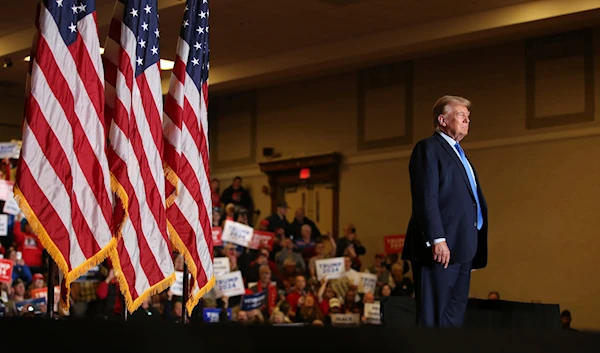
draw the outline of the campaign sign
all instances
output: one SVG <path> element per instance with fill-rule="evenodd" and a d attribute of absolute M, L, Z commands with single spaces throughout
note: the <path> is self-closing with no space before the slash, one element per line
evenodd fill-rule
<path fill-rule="evenodd" d="M 9 219 L 7 214 L 0 214 L 0 236 L 7 236 L 8 234 L 8 223 Z"/>
<path fill-rule="evenodd" d="M 14 182 L 1 179 L 0 180 L 0 200 L 5 201 L 9 199 L 9 198 L 13 198 L 13 190 Z"/>
<path fill-rule="evenodd" d="M 390 236 L 385 236 L 384 239 L 385 253 L 387 254 L 402 253 L 404 245 L 405 239 L 405 235 L 388 235 Z"/>
<path fill-rule="evenodd" d="M 377 281 L 377 277 L 375 274 L 360 272 L 357 274 L 359 275 L 358 292 L 359 293 L 374 293 Z"/>
<path fill-rule="evenodd" d="M 345 273 L 345 262 L 343 257 L 336 257 L 338 258 L 323 259 L 315 261 L 316 269 L 317 279 L 320 280 L 325 277 L 328 279 L 335 279 L 343 277 Z"/>
<path fill-rule="evenodd" d="M 222 309 L 218 308 L 204 308 L 203 311 L 203 321 L 206 322 L 212 323 L 219 322 L 220 317 L 220 313 Z M 232 309 L 228 307 L 227 312 L 227 316 L 229 320 L 231 320 L 232 314 Z"/>
<path fill-rule="evenodd" d="M 9 142 L 3 142 L 1 143 L 0 144 L 0 159 L 8 158 L 17 159 L 19 158 L 21 146 L 17 143 Z"/>
<path fill-rule="evenodd" d="M 274 232 L 268 232 L 259 230 L 255 230 L 251 241 L 248 248 L 252 249 L 257 250 L 261 248 L 266 248 L 270 251 L 272 251 L 274 240 Z"/>
<path fill-rule="evenodd" d="M 30 292 L 32 299 L 41 298 L 47 298 L 47 294 L 48 290 L 47 287 L 32 289 Z M 60 286 L 54 286 L 54 312 L 58 312 L 58 305 L 59 301 L 58 298 L 60 298 Z"/>
<path fill-rule="evenodd" d="M 246 294 L 242 297 L 241 310 L 248 311 L 260 308 L 264 305 L 266 297 L 265 292 L 259 292 L 261 293 L 250 294 Z"/>
<path fill-rule="evenodd" d="M 183 296 L 183 280 L 184 276 L 182 271 L 175 271 L 176 277 L 176 278 L 175 282 L 171 285 L 170 289 L 173 295 L 178 296 Z M 189 274 L 187 279 L 191 278 L 191 274 Z"/>
<path fill-rule="evenodd" d="M 11 195 L 5 202 L 2 212 L 6 214 L 11 215 L 17 216 L 21 211 L 18 204 L 11 193 Z"/>
<path fill-rule="evenodd" d="M 244 282 L 240 271 L 236 271 L 223 275 L 217 275 L 214 288 L 217 299 L 224 296 L 231 297 L 245 294 Z"/>
<path fill-rule="evenodd" d="M 222 227 L 213 227 L 212 230 L 213 246 L 221 246 L 223 245 L 222 236 L 223 231 Z"/>
<path fill-rule="evenodd" d="M 351 313 L 347 314 L 330 314 L 332 325 L 333 326 L 358 326 L 360 322 L 360 314 L 356 313 Z"/>
<path fill-rule="evenodd" d="M 17 313 L 21 314 L 25 312 L 32 312 L 35 314 L 40 314 L 45 312 L 46 300 L 45 296 L 40 298 L 29 299 L 22 301 L 16 302 L 14 303 L 15 309 Z"/>
<path fill-rule="evenodd" d="M 372 324 L 377 325 L 381 324 L 380 302 L 375 302 L 373 303 L 365 303 L 364 306 L 364 314 L 366 321 L 367 324 Z"/>
<path fill-rule="evenodd" d="M 10 283 L 12 279 L 13 265 L 14 265 L 12 260 L 4 259 L 0 259 L 0 283 Z"/>
<path fill-rule="evenodd" d="M 236 222 L 227 220 L 225 224 L 222 235 L 222 241 L 227 242 L 233 243 L 247 248 L 253 236 L 254 230 L 252 227 Z"/>
<path fill-rule="evenodd" d="M 230 261 L 228 257 L 216 257 L 218 258 L 214 258 L 213 269 L 215 275 L 223 275 L 229 273 L 230 273 Z"/>

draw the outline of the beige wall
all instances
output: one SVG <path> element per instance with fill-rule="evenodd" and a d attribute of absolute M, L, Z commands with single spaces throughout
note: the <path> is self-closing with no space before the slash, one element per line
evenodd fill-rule
<path fill-rule="evenodd" d="M 600 282 L 593 271 L 595 255 L 600 252 L 597 223 L 600 171 L 600 110 L 596 109 L 594 122 L 548 128 L 527 130 L 525 122 L 525 44 L 519 41 L 414 60 L 414 99 L 413 142 L 432 134 L 430 110 L 435 100 L 443 94 L 461 94 L 473 100 L 471 134 L 465 139 L 464 146 L 478 171 L 490 209 L 489 266 L 473 274 L 471 295 L 483 299 L 491 289 L 499 291 L 503 299 L 529 302 L 533 300 L 558 304 L 573 311 L 573 327 L 600 329 L 600 305 L 597 300 L 600 295 Z M 361 152 L 357 151 L 357 73 L 334 76 L 259 90 L 257 94 L 257 117 L 256 132 L 240 125 L 236 133 L 256 136 L 256 162 L 263 161 L 262 147 L 274 147 L 286 158 L 303 155 L 339 151 L 345 156 L 340 177 L 340 227 L 353 221 L 368 252 L 365 261 L 370 263 L 375 252 L 383 250 L 382 236 L 390 234 L 404 233 L 410 216 L 410 195 L 407 164 L 412 145 Z M 245 163 L 232 168 L 213 170 L 213 176 L 225 178 L 224 187 L 236 173 L 246 177 L 244 184 L 250 187 L 263 219 L 269 212 L 269 198 L 259 193 L 261 185 L 268 185 L 267 177 L 261 176 L 256 164 Z M 600 106 L 599 62 L 596 58 L 595 103 Z M 552 102 L 560 108 L 562 91 L 569 92 L 578 88 L 561 86 Z M 377 119 L 385 124 L 386 116 Z M 247 152 L 239 151 L 241 159 Z"/>

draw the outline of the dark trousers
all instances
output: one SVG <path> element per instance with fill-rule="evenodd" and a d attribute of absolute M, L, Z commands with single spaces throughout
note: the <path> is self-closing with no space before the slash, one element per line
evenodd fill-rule
<path fill-rule="evenodd" d="M 415 298 L 417 313 L 416 318 L 418 327 L 424 327 L 428 328 L 439 327 L 462 327 L 467 305 L 471 273 L 471 263 L 463 264 L 451 264 L 445 269 L 441 264 L 420 264 L 413 261 L 413 273 L 415 288 Z"/>

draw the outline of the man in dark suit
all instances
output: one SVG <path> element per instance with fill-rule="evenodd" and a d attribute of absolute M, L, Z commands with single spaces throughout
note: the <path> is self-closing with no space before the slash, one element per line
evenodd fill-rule
<path fill-rule="evenodd" d="M 487 207 L 476 172 L 458 143 L 468 134 L 471 102 L 465 98 L 454 96 L 443 96 L 435 104 L 433 110 L 433 120 L 436 131 L 433 135 L 418 142 L 414 148 L 409 166 L 412 200 L 412 214 L 408 227 L 402 258 L 412 262 L 417 312 L 417 325 L 424 327 L 460 327 L 463 322 L 468 299 L 471 270 L 487 266 Z"/>

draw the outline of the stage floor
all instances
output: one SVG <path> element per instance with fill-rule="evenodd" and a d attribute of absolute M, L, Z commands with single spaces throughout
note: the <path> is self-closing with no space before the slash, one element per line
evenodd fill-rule
<path fill-rule="evenodd" d="M 463 353 L 506 352 L 597 352 L 600 345 L 600 333 L 580 332 L 557 330 L 423 329 L 403 329 L 381 326 L 352 328 L 243 326 L 234 323 L 222 324 L 173 324 L 151 321 L 116 322 L 72 319 L 68 320 L 52 320 L 41 318 L 0 318 L 3 352 L 43 351 L 72 352 L 141 352 L 173 353 L 178 352 L 221 352 L 260 353 L 277 352 L 281 353 L 300 352 L 434 352 L 438 353 L 459 352 Z"/>

